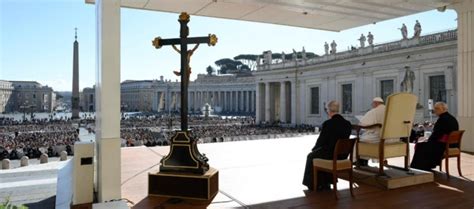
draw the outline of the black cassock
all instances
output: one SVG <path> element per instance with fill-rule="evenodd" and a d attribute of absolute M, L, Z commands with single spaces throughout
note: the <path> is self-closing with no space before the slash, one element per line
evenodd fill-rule
<path fill-rule="evenodd" d="M 313 184 L 313 158 L 320 158 L 329 160 L 333 160 L 333 155 L 336 143 L 338 139 L 348 139 L 351 133 L 352 127 L 350 121 L 345 120 L 341 115 L 337 114 L 333 115 L 331 119 L 327 120 L 322 124 L 322 128 L 319 136 L 314 147 L 307 157 L 304 175 L 303 180 L 303 184 L 312 190 Z M 324 186 L 328 185 L 332 183 L 332 174 L 326 172 L 318 171 L 318 185 Z M 348 156 L 341 156 L 346 158 Z"/>
<path fill-rule="evenodd" d="M 441 114 L 435 124 L 432 134 L 429 138 L 427 142 L 418 143 L 415 148 L 415 151 L 410 167 L 423 170 L 430 170 L 440 164 L 446 144 L 439 141 L 445 135 L 449 135 L 453 131 L 459 130 L 458 120 L 447 112 Z"/>

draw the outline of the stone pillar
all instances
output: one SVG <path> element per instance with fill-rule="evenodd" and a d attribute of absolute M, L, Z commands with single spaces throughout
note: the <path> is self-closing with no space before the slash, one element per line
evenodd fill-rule
<path fill-rule="evenodd" d="M 239 112 L 243 112 L 244 110 L 244 103 L 245 105 L 244 100 L 244 91 L 240 91 L 239 94 L 240 92 L 240 99 L 239 103 L 240 107 L 239 108 Z"/>
<path fill-rule="evenodd" d="M 176 106 L 175 110 L 180 110 L 181 104 L 181 92 L 175 92 L 176 104 Z"/>
<path fill-rule="evenodd" d="M 291 81 L 291 124 L 296 125 L 296 108 L 297 104 L 296 99 L 296 81 Z"/>
<path fill-rule="evenodd" d="M 262 120 L 262 113 L 261 109 L 262 103 L 261 105 L 262 100 L 260 99 L 261 95 L 261 83 L 258 83 L 257 81 L 256 88 L 256 99 L 255 97 L 256 102 L 255 107 L 256 105 L 255 113 L 256 111 L 255 117 L 256 115 L 256 124 L 259 124 Z"/>
<path fill-rule="evenodd" d="M 192 111 L 194 114 L 195 109 L 195 105 L 196 107 L 195 102 L 196 102 L 195 91 L 194 91 L 190 93 L 191 95 L 191 99 L 189 100 L 193 102 L 189 102 L 191 103 L 190 109 L 194 110 Z"/>
<path fill-rule="evenodd" d="M 5 170 L 10 169 L 10 160 L 8 159 L 3 159 L 2 162 L 2 167 L 1 168 Z"/>
<path fill-rule="evenodd" d="M 461 147 L 461 149 L 465 151 L 474 152 L 474 96 L 472 92 L 474 88 L 473 79 L 474 81 L 474 4 L 474 0 L 464 0 L 452 6 L 456 11 L 458 16 L 457 20 L 458 24 L 457 53 L 458 51 L 457 60 L 457 86 L 458 94 L 457 98 L 458 112 L 458 119 L 460 123 L 460 129 L 465 130 Z"/>
<path fill-rule="evenodd" d="M 224 92 L 221 92 L 222 106 L 222 110 L 223 112 L 226 111 L 226 103 L 227 105 L 226 97 L 227 99 L 226 95 L 226 91 L 222 91 Z"/>
<path fill-rule="evenodd" d="M 265 117 L 264 117 L 266 122 L 271 122 L 271 114 L 270 97 L 270 82 L 266 82 L 265 85 Z"/>
<path fill-rule="evenodd" d="M 237 112 L 238 103 L 237 94 L 238 94 L 237 91 L 232 91 L 232 100 L 233 100 L 232 104 L 232 108 L 234 113 Z"/>
<path fill-rule="evenodd" d="M 245 112 L 247 112 L 247 113 L 251 111 L 249 111 L 250 109 L 250 101 L 249 103 L 250 99 L 249 101 L 250 97 L 249 94 L 250 92 L 249 91 L 245 91 Z"/>
<path fill-rule="evenodd" d="M 96 107 L 96 133 L 97 155 L 97 183 L 98 201 L 102 202 L 121 198 L 121 154 L 120 147 L 121 143 L 120 138 L 120 38 L 120 0 L 96 0 L 95 4 L 96 8 L 96 13 L 97 35 L 96 42 L 97 48 Z"/>
<path fill-rule="evenodd" d="M 198 109 L 201 110 L 201 109 L 204 105 L 205 100 L 203 99 L 205 99 L 204 95 L 205 97 L 204 91 L 200 91 L 200 98 L 199 105 Z"/>
<path fill-rule="evenodd" d="M 286 113 L 286 81 L 282 81 L 281 83 L 280 81 L 280 120 L 282 123 L 286 123 L 287 122 Z"/>
<path fill-rule="evenodd" d="M 255 91 L 251 91 L 251 112 L 255 112 L 256 110 L 256 91 L 254 92 Z"/>
<path fill-rule="evenodd" d="M 231 91 L 229 92 L 230 96 L 230 103 L 229 107 L 230 105 L 229 110 L 231 112 L 233 112 L 234 108 L 233 108 L 235 104 L 233 97 L 233 91 Z"/>
<path fill-rule="evenodd" d="M 43 152 L 40 156 L 40 164 L 48 163 L 48 155 L 44 153 Z"/>
<path fill-rule="evenodd" d="M 60 161 L 64 161 L 67 160 L 67 152 L 63 150 L 63 151 L 60 152 Z"/>
<path fill-rule="evenodd" d="M 30 165 L 29 164 L 29 158 L 27 156 L 23 156 L 20 161 L 20 166 L 23 167 Z"/>

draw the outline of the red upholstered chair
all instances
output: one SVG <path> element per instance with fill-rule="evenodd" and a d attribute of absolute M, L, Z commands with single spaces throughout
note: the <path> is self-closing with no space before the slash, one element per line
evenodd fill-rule
<path fill-rule="evenodd" d="M 314 186 L 313 188 L 317 188 L 317 171 L 323 171 L 327 172 L 332 173 L 333 177 L 333 188 L 335 195 L 336 199 L 338 199 L 337 188 L 337 174 L 341 172 L 349 172 L 349 178 L 350 190 L 351 196 L 355 196 L 353 194 L 353 150 L 356 139 L 339 139 L 336 144 L 334 154 L 332 160 L 321 159 L 317 158 L 313 159 Z M 338 156 L 342 156 L 349 155 L 349 159 L 338 160 Z"/>
<path fill-rule="evenodd" d="M 461 130 L 457 131 L 452 131 L 448 136 L 446 143 L 445 150 L 443 156 L 444 161 L 445 159 L 445 165 L 446 173 L 448 178 L 450 177 L 449 172 L 449 158 L 456 157 L 457 157 L 457 161 L 458 171 L 459 175 L 462 176 L 461 167 L 461 163 L 460 165 L 461 159 L 461 151 L 460 146 L 461 148 L 461 142 L 464 131 L 465 130 Z M 450 148 L 451 143 L 452 144 L 458 144 L 458 147 L 454 148 Z M 440 171 L 442 171 L 442 162 L 441 160 L 439 167 Z"/>

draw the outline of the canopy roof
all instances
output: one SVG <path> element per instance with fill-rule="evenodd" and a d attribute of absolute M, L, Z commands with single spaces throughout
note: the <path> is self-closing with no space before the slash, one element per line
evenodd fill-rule
<path fill-rule="evenodd" d="M 437 8 L 443 9 L 444 6 L 448 6 L 455 0 L 121 0 L 121 6 L 125 8 L 143 9 L 148 10 L 178 13 L 185 11 L 191 15 L 222 18 L 292 26 L 333 31 L 338 31 L 394 18 L 408 15 L 430 10 Z M 96 0 L 84 0 L 88 3 L 94 3 Z"/>

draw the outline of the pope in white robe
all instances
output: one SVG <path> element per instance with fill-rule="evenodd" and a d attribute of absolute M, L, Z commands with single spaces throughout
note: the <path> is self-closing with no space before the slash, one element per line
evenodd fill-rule
<path fill-rule="evenodd" d="M 360 120 L 360 121 L 359 125 L 364 126 L 372 125 L 378 123 L 383 125 L 385 112 L 385 106 L 383 103 L 383 99 L 379 97 L 375 97 L 372 102 L 372 106 L 373 108 L 364 115 Z M 377 127 L 376 128 L 366 129 L 362 134 L 360 137 L 360 141 L 365 142 L 367 142 L 376 143 L 380 141 L 381 128 Z"/>

